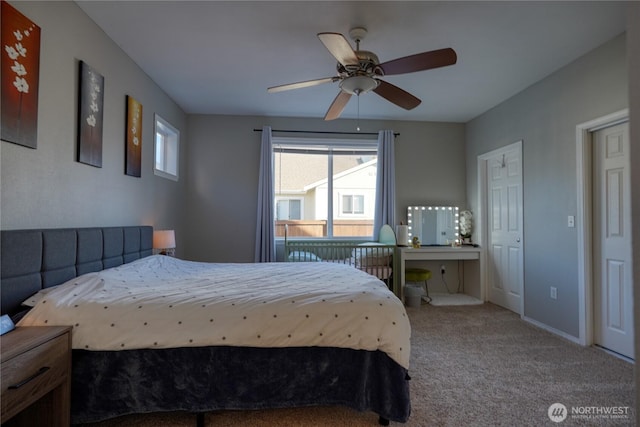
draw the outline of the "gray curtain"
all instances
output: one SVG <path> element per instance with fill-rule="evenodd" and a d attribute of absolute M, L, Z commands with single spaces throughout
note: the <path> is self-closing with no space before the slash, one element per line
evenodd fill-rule
<path fill-rule="evenodd" d="M 380 228 L 385 224 L 389 224 L 393 228 L 395 225 L 395 158 L 394 151 L 395 139 L 393 130 L 381 130 L 378 135 L 378 155 L 375 210 L 374 223 L 374 240 L 378 241 Z"/>
<path fill-rule="evenodd" d="M 255 262 L 273 262 L 276 260 L 274 220 L 274 194 L 272 148 L 272 132 L 270 126 L 263 126 L 262 132 L 260 164 L 256 230 L 255 255 Z"/>

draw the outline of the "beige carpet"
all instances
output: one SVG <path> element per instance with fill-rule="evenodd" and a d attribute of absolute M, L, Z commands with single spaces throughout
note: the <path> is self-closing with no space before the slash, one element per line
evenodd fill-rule
<path fill-rule="evenodd" d="M 451 294 L 447 293 L 434 293 L 430 295 L 431 299 L 430 304 L 434 306 L 442 306 L 465 305 L 475 305 L 484 303 L 480 299 L 461 293 L 455 293 Z"/>
<path fill-rule="evenodd" d="M 635 425 L 633 377 L 633 365 L 595 348 L 584 348 L 522 321 L 513 313 L 491 304 L 465 306 L 425 306 L 407 309 L 412 323 L 412 351 L 411 370 L 412 415 L 406 426 L 568 426 Z M 206 414 L 206 426 L 356 426 L 377 426 L 377 416 L 372 413 L 361 413 L 345 408 L 313 407 L 279 410 L 243 411 Z M 95 427 L 122 427 L 195 426 L 195 416 L 181 413 L 128 416 L 91 425 Z M 562 402 L 570 410 L 605 412 L 609 408 L 628 408 L 628 415 L 617 419 L 594 414 L 588 419 L 569 415 L 563 423 L 552 423 L 548 415 L 549 405 Z"/>

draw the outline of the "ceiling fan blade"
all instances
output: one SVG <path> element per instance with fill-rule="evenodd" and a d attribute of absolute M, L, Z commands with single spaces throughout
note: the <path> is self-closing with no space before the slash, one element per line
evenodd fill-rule
<path fill-rule="evenodd" d="M 377 66 L 382 70 L 384 75 L 393 75 L 409 73 L 431 69 L 452 65 L 457 62 L 457 54 L 453 49 L 449 48 L 441 49 L 408 56 L 385 62 Z"/>
<path fill-rule="evenodd" d="M 351 98 L 352 94 L 345 92 L 341 90 L 340 92 L 334 100 L 328 110 L 324 118 L 325 121 L 337 119 L 340 115 L 348 102 Z"/>
<path fill-rule="evenodd" d="M 336 77 L 328 77 L 324 78 L 311 80 L 293 83 L 281 85 L 270 87 L 267 89 L 268 93 L 274 93 L 289 90 L 302 88 L 309 87 L 332 82 L 336 81 L 340 78 Z"/>
<path fill-rule="evenodd" d="M 317 33 L 320 40 L 334 57 L 338 60 L 339 63 L 346 67 L 348 65 L 358 65 L 359 61 L 358 57 L 349 43 L 342 34 L 338 33 L 324 32 L 326 33 Z"/>
<path fill-rule="evenodd" d="M 421 100 L 400 88 L 385 81 L 379 80 L 379 85 L 372 91 L 374 92 L 387 100 L 407 110 L 410 110 L 418 106 L 421 102 Z"/>

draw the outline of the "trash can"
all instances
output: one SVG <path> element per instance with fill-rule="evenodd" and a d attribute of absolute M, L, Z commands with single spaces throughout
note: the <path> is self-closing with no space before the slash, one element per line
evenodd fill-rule
<path fill-rule="evenodd" d="M 421 301 L 422 297 L 425 293 L 423 288 L 419 286 L 405 285 L 403 291 L 404 295 L 405 305 L 409 307 L 421 307 Z"/>

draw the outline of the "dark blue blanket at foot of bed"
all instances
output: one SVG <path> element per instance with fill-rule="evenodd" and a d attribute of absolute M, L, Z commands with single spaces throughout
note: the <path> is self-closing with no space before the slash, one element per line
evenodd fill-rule
<path fill-rule="evenodd" d="M 220 410 L 238 410 L 330 405 L 342 405 L 361 411 L 372 411 L 391 421 L 406 422 L 410 414 L 410 397 L 407 371 L 382 352 L 318 347 L 294 348 L 204 347 L 171 349 L 118 351 L 73 351 L 72 402 L 72 420 L 74 424 L 94 422 L 128 414 L 170 411 L 206 412 Z"/>

